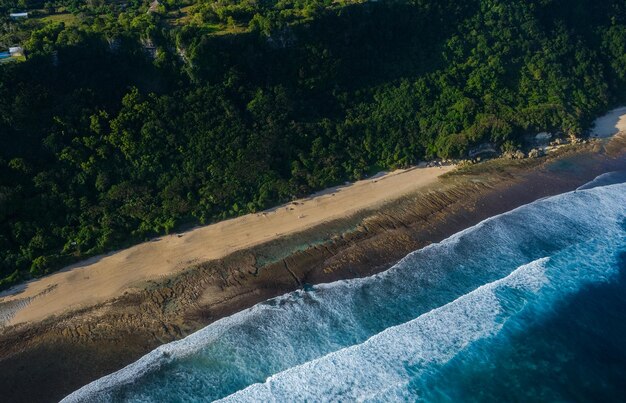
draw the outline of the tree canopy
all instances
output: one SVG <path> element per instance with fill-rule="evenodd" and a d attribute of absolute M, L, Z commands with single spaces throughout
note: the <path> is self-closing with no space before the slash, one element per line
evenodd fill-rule
<path fill-rule="evenodd" d="M 186 226 L 254 212 L 348 179 L 355 180 L 378 169 L 402 167 L 435 157 L 463 157 L 471 147 L 486 141 L 509 147 L 520 143 L 524 134 L 546 130 L 581 135 L 596 115 L 626 98 L 626 2 L 614 0 L 431 0 L 360 2 L 313 0 L 250 1 L 236 0 L 163 1 L 151 12 L 147 1 L 120 2 L 59 0 L 40 4 L 34 0 L 0 0 L 0 47 L 21 43 L 29 54 L 25 62 L 0 64 L 0 288 L 48 273 L 72 261 L 117 248 Z M 9 20 L 8 11 L 36 10 L 26 22 Z"/>

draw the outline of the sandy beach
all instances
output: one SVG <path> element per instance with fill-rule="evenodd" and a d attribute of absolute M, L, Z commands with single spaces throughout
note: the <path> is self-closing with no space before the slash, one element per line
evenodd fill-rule
<path fill-rule="evenodd" d="M 439 176 L 452 170 L 453 166 L 415 168 L 377 175 L 372 178 L 325 190 L 306 199 L 300 200 L 263 212 L 244 216 L 191 230 L 187 232 L 166 236 L 105 256 L 96 257 L 70 267 L 59 272 L 5 292 L 0 300 L 0 325 L 10 325 L 39 320 L 71 310 L 97 304 L 123 294 L 128 289 L 140 283 L 177 273 L 194 264 L 223 257 L 233 252 L 305 230 L 313 225 L 348 216 L 362 210 L 375 208 L 381 204 L 417 191 L 436 182 Z"/>
<path fill-rule="evenodd" d="M 0 298 L 0 388 L 9 401 L 56 401 L 84 384 L 123 367 L 160 345 L 186 336 L 216 320 L 273 297 L 313 284 L 371 275 L 384 270 L 412 251 L 446 238 L 487 218 L 541 198 L 573 190 L 603 173 L 626 169 L 626 137 L 624 133 L 607 140 L 594 140 L 589 143 L 563 146 L 543 158 L 516 160 L 497 159 L 457 169 L 451 166 L 400 170 L 334 188 L 270 210 L 167 236 L 72 266 L 62 271 L 5 292 Z M 618 110 L 597 121 L 592 136 L 605 137 L 626 129 L 626 116 Z"/>
<path fill-rule="evenodd" d="M 90 296 L 90 290 L 85 289 L 82 309 L 62 311 L 62 304 L 58 305 L 59 315 L 0 328 L 0 388 L 11 401 L 42 402 L 56 401 L 83 385 L 125 366 L 162 344 L 184 337 L 214 321 L 268 299 L 300 288 L 304 285 L 372 275 L 389 267 L 410 252 L 433 242 L 437 242 L 484 219 L 541 198 L 574 189 L 602 173 L 626 168 L 623 152 L 626 146 L 624 140 L 609 157 L 596 142 L 580 146 L 566 147 L 544 158 L 519 160 L 495 160 L 452 171 L 442 177 L 433 170 L 436 177 L 430 185 L 420 182 L 415 191 L 384 203 L 378 208 L 359 211 L 286 236 L 276 236 L 276 228 L 271 228 L 276 238 L 185 269 L 170 262 L 176 271 L 171 275 L 157 275 L 143 282 L 138 275 L 129 283 L 128 276 L 116 277 L 107 290 L 117 296 L 89 306 L 89 302 L 105 298 Z M 4 307 L 20 314 L 55 292 L 53 281 L 37 289 L 23 291 L 37 296 L 31 304 L 19 293 Z M 56 276 L 69 276 L 64 293 L 73 293 L 74 273 L 90 273 L 88 267 L 57 274 L 41 280 L 49 281 Z M 290 210 L 288 205 L 275 210 L 297 222 L 303 211 Z M 154 247 L 149 242 L 122 252 L 133 258 L 132 250 Z M 345 188 L 323 195 L 321 199 L 338 197 Z M 181 244 L 190 232 L 179 238 L 175 235 L 167 239 Z M 380 184 L 363 182 L 362 187 Z M 126 291 L 114 291 L 128 284 Z M 354 205 L 341 210 L 353 211 Z M 160 261 L 159 268 L 169 267 Z M 66 296 L 57 294 L 60 302 Z M 375 200 L 385 200 L 379 194 Z"/>
<path fill-rule="evenodd" d="M 626 131 L 626 106 L 622 106 L 614 109 L 605 115 L 595 120 L 592 127 L 591 132 L 592 137 L 606 138 L 614 135 L 620 132 Z"/>
<path fill-rule="evenodd" d="M 453 170 L 453 166 L 414 168 L 379 174 L 371 178 L 325 190 L 309 197 L 256 214 L 252 214 L 193 229 L 184 233 L 168 235 L 109 255 L 96 257 L 73 265 L 49 276 L 41 278 L 0 293 L 0 327 L 39 321 L 54 315 L 95 305 L 124 294 L 127 290 L 149 281 L 176 274 L 192 265 L 224 257 L 235 252 L 303 231 L 314 226 L 352 215 L 359 211 L 373 209 L 385 203 L 419 191 L 437 182 L 440 176 Z M 626 129 L 626 107 L 620 107 L 595 120 L 591 133 L 592 137 L 606 138 Z"/>

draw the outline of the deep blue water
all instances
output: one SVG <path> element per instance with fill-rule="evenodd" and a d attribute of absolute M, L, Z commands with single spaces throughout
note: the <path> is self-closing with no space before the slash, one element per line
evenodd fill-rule
<path fill-rule="evenodd" d="M 427 382 L 429 392 L 423 396 L 429 400 L 472 401 L 514 400 L 537 401 L 590 401 L 605 402 L 626 400 L 626 273 L 626 253 L 622 253 L 618 262 L 619 271 L 614 281 L 586 286 L 578 293 L 555 304 L 548 316 L 528 319 L 525 329 L 503 329 L 501 336 L 484 342 L 470 354 L 460 355 Z"/>
<path fill-rule="evenodd" d="M 209 401 L 222 398 L 234 401 L 350 401 L 354 400 L 493 401 L 551 401 L 624 400 L 626 379 L 626 267 L 626 185 L 618 174 L 599 179 L 585 189 L 541 200 L 485 221 L 442 242 L 414 252 L 386 272 L 371 277 L 315 286 L 279 297 L 219 321 L 182 340 L 158 348 L 129 367 L 84 387 L 70 396 L 67 401 Z"/>

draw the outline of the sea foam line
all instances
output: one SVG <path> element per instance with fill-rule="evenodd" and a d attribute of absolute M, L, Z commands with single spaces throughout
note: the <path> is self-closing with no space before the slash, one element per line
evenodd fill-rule
<path fill-rule="evenodd" d="M 85 386 L 68 396 L 65 401 L 76 401 L 91 400 L 102 393 L 130 383 L 172 361 L 192 354 L 218 339 L 228 331 L 267 311 L 276 310 L 266 302 L 240 312 L 230 317 L 224 318 L 191 335 L 184 339 L 161 346 L 134 363 L 117 372 L 106 376 Z M 435 248 L 443 248 L 444 251 L 453 249 L 463 238 L 493 222 L 517 214 L 524 208 L 528 214 L 543 214 L 564 215 L 558 212 L 564 208 L 560 203 L 563 198 L 570 197 L 571 192 L 533 203 L 485 220 L 475 226 L 457 233 L 438 244 L 434 244 L 406 256 L 396 265 L 387 271 L 368 278 L 351 280 L 342 280 L 330 284 L 314 286 L 314 290 L 330 290 L 342 287 L 353 289 L 375 282 L 394 274 L 403 272 L 417 254 L 430 252 L 439 253 Z M 624 185 L 613 185 L 608 187 L 598 188 L 586 191 L 579 191 L 577 203 L 584 204 L 587 200 L 591 203 L 597 203 L 598 217 L 594 217 L 596 224 L 607 219 L 614 220 L 614 209 L 624 211 Z M 307 295 L 316 296 L 302 291 L 271 299 L 269 302 L 280 303 Z M 499 231 L 497 221 L 488 231 Z M 622 196 L 620 200 L 609 200 L 617 195 Z M 611 197 L 604 197 L 605 193 Z M 502 241 L 506 240 L 498 237 Z"/>
<path fill-rule="evenodd" d="M 400 389 L 409 382 L 408 370 L 414 375 L 426 370 L 429 365 L 444 363 L 475 341 L 496 334 L 508 318 L 523 308 L 530 294 L 535 294 L 550 281 L 545 274 L 546 265 L 550 258 L 541 258 L 517 269 L 502 279 L 483 285 L 443 306 L 432 310 L 409 322 L 388 328 L 361 344 L 343 349 L 269 377 L 264 384 L 255 384 L 220 401 L 224 402 L 259 401 L 310 401 L 366 400 L 389 391 Z M 514 311 L 502 305 L 500 298 L 496 293 L 507 289 L 517 289 L 517 293 L 508 297 L 521 300 Z"/>

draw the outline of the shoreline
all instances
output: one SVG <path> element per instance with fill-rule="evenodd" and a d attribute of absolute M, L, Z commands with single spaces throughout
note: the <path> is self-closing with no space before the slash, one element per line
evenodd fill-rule
<path fill-rule="evenodd" d="M 196 264 L 226 257 L 230 254 L 302 232 L 310 228 L 376 208 L 439 182 L 439 177 L 453 170 L 455 165 L 430 164 L 425 167 L 414 167 L 376 174 L 369 178 L 319 191 L 306 198 L 297 200 L 254 214 L 249 214 L 205 226 L 196 227 L 184 232 L 162 236 L 119 251 L 92 257 L 64 268 L 52 274 L 13 287 L 0 293 L 0 328 L 41 321 L 52 316 L 89 307 L 120 296 L 127 291 L 147 282 L 178 274 Z M 626 105 L 612 110 L 595 120 L 591 132 L 592 137 L 607 138 L 626 128 Z"/>
<path fill-rule="evenodd" d="M 410 252 L 433 242 L 437 242 L 484 219 L 543 197 L 574 189 L 598 173 L 626 164 L 623 158 L 619 162 L 598 152 L 598 143 L 585 146 L 567 147 L 553 155 L 535 160 L 494 160 L 459 170 L 444 177 L 442 188 L 402 198 L 386 205 L 379 211 L 365 212 L 338 222 L 321 224 L 293 237 L 286 237 L 210 262 L 198 265 L 172 278 L 151 282 L 121 297 L 98 306 L 44 321 L 36 325 L 14 327 L 14 331 L 0 335 L 0 387 L 17 401 L 56 401 L 83 385 L 129 364 L 160 345 L 186 336 L 214 321 L 267 299 L 299 288 L 303 285 L 371 275 L 386 269 Z"/>
<path fill-rule="evenodd" d="M 38 323 L 24 324 L 0 330 L 0 388 L 15 401 L 55 401 L 83 385 L 129 364 L 160 345 L 186 336 L 216 320 L 267 299 L 312 284 L 371 275 L 386 269 L 410 252 L 448 237 L 487 218 L 541 198 L 574 189 L 601 173 L 626 165 L 623 155 L 626 139 L 602 152 L 599 141 L 587 145 L 567 146 L 544 158 L 517 160 L 492 160 L 448 173 L 433 184 L 388 202 L 378 209 L 362 210 L 348 217 L 321 223 L 293 236 L 277 238 L 186 269 L 173 276 L 147 280 L 118 297 L 93 306 L 46 319 Z"/>
<path fill-rule="evenodd" d="M 371 178 L 323 190 L 304 199 L 300 199 L 259 213 L 251 214 L 192 229 L 186 232 L 163 236 L 117 252 L 94 257 L 67 267 L 49 275 L 12 288 L 0 294 L 0 327 L 37 322 L 54 315 L 59 315 L 71 310 L 87 308 L 117 297 L 143 283 L 178 274 L 196 264 L 222 258 L 234 253 L 304 231 L 313 226 L 332 221 L 366 210 L 374 209 L 385 203 L 435 184 L 440 176 L 452 170 L 454 165 L 435 168 L 410 168 L 377 175 Z M 2 308 L 7 305 L 15 307 L 7 309 L 3 313 Z"/>

